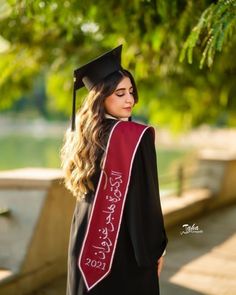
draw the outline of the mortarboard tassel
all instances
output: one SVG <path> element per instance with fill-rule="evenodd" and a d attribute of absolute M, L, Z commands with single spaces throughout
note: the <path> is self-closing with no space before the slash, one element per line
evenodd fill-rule
<path fill-rule="evenodd" d="M 73 89 L 73 95 L 72 110 L 71 126 L 71 131 L 75 131 L 75 124 L 76 108 L 76 89 L 75 85 L 76 81 L 76 79 L 74 76 Z"/>

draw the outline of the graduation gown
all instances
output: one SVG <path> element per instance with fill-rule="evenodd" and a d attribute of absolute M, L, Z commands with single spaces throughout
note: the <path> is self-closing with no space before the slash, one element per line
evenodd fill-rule
<path fill-rule="evenodd" d="M 136 151 L 131 172 L 131 176 L 117 244 L 111 271 L 104 279 L 88 292 L 87 291 L 81 274 L 77 264 L 80 251 L 85 234 L 92 205 L 94 196 L 94 192 L 89 192 L 84 200 L 77 201 L 72 219 L 70 234 L 68 254 L 67 295 L 82 295 L 86 294 L 95 295 L 104 295 L 109 294 L 116 295 L 159 295 L 159 283 L 157 273 L 157 261 L 165 249 L 168 241 L 165 231 L 160 201 L 155 148 L 152 135 L 150 131 L 146 131 L 143 136 Z M 117 120 L 105 118 L 104 121 L 104 129 L 111 130 Z M 100 172 L 99 167 L 92 179 L 96 189 L 99 180 Z"/>

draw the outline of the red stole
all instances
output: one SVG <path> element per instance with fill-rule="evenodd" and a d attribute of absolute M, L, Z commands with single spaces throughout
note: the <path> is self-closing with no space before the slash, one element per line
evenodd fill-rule
<path fill-rule="evenodd" d="M 132 165 L 136 151 L 143 134 L 148 129 L 152 129 L 154 138 L 154 128 L 133 122 L 122 121 L 118 121 L 112 129 L 108 141 L 106 151 L 106 156 L 104 160 L 103 167 L 96 191 L 93 205 L 87 229 L 79 257 L 78 264 L 88 290 L 91 289 L 105 277 L 109 274 L 111 268 L 117 242 L 127 193 L 131 174 Z"/>

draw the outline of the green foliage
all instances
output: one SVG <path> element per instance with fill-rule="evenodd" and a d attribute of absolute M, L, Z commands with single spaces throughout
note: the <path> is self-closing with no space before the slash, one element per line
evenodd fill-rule
<path fill-rule="evenodd" d="M 140 102 L 135 108 L 136 115 L 145 117 L 155 124 L 169 124 L 173 129 L 188 128 L 205 122 L 212 124 L 224 116 L 226 124 L 235 125 L 234 115 L 236 115 L 234 97 L 235 90 L 234 75 L 236 63 L 232 58 L 234 54 L 235 36 L 235 1 L 219 1 L 215 4 L 207 0 L 169 1 L 159 0 L 110 1 L 102 0 L 72 1 L 46 0 L 0 0 L 0 24 L 1 28 L 0 49 L 0 110 L 8 109 L 27 92 L 32 88 L 38 75 L 44 76 L 46 83 L 47 101 L 45 102 L 49 113 L 63 112 L 69 116 L 71 109 L 72 83 L 72 74 L 74 69 L 105 51 L 122 43 L 124 44 L 123 65 L 128 68 L 134 73 L 140 92 Z M 84 91 L 78 91 L 78 105 L 85 95 Z M 186 54 L 191 65 L 183 62 Z M 206 62 L 212 68 L 203 67 Z M 197 67 L 200 60 L 202 71 Z"/>
<path fill-rule="evenodd" d="M 0 151 L 1 155 L 0 164 L 0 170 L 13 169 L 25 167 L 41 167 L 60 168 L 60 161 L 59 157 L 60 149 L 62 142 L 61 138 L 43 137 L 44 138 L 30 136 L 18 134 L 18 135 L 11 134 L 8 136 L 1 136 L 0 141 Z"/>
<path fill-rule="evenodd" d="M 201 39 L 201 46 L 203 51 L 200 63 L 200 67 L 201 69 L 206 61 L 209 67 L 212 66 L 214 58 L 216 51 L 221 52 L 223 48 L 223 44 L 227 44 L 232 38 L 236 31 L 236 0 L 219 0 L 216 4 L 212 4 L 202 13 L 196 26 L 192 30 L 185 43 L 181 52 L 180 61 L 183 61 L 187 51 L 188 61 L 190 63 L 192 63 L 193 48 L 197 46 L 197 42 L 198 44 Z"/>
<path fill-rule="evenodd" d="M 20 96 L 24 94 L 27 90 L 31 89 L 32 83 L 33 83 L 33 79 L 38 72 L 38 66 L 35 61 L 31 54 L 26 47 L 16 54 L 14 51 L 10 51 L 5 54 L 0 60 L 0 86 L 1 90 L 0 109 L 3 109 L 11 107 L 12 103 Z"/>

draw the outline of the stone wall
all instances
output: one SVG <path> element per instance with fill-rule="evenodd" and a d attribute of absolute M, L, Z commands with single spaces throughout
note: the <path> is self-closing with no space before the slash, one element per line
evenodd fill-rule
<path fill-rule="evenodd" d="M 75 198 L 63 187 L 61 170 L 47 169 L 19 169 L 19 170 L 0 173 L 0 207 L 4 213 L 0 217 L 0 294 L 8 295 L 19 294 L 26 294 L 53 280 L 61 275 L 66 273 L 67 263 L 67 254 L 69 234 L 71 220 L 75 203 Z"/>
<path fill-rule="evenodd" d="M 0 293 L 5 295 L 26 294 L 35 290 L 67 272 L 67 255 L 70 226 L 76 199 L 63 187 L 61 170 L 51 169 L 33 169 L 27 168 L 0 173 L 0 289 Z M 227 154 L 220 155 L 210 152 L 199 155 L 198 183 L 195 188 L 184 192 L 181 197 L 173 196 L 165 197 L 161 200 L 165 224 L 167 228 L 185 221 L 194 216 L 207 213 L 211 210 L 236 202 L 236 156 Z"/>

